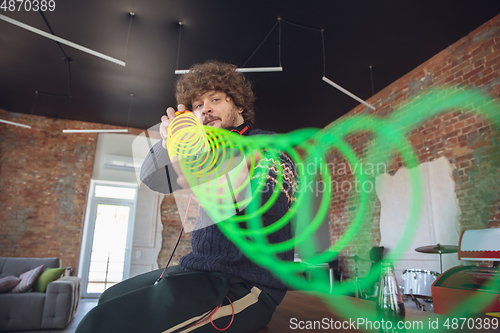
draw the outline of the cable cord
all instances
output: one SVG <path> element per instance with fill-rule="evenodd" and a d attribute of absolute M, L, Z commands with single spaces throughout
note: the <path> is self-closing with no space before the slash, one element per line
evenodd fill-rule
<path fill-rule="evenodd" d="M 182 236 L 184 230 L 184 226 L 182 226 L 181 230 L 178 237 L 177 241 L 165 266 L 158 280 L 155 281 L 154 285 L 155 285 L 160 282 L 163 277 L 165 272 L 171 261 L 177 248 Z M 190 204 L 192 197 L 192 195 L 190 195 L 186 209 L 185 217 L 184 220 L 184 224 L 186 221 L 188 212 Z"/>
<path fill-rule="evenodd" d="M 65 97 L 70 98 L 72 97 L 71 76 L 71 61 L 72 61 L 66 54 L 60 43 L 56 41 L 56 43 L 60 50 L 63 55 L 63 58 L 66 63 L 67 61 L 68 67 L 68 94 L 67 96 L 63 95 L 47 93 L 39 92 L 42 94 L 58 97 Z M 39 12 L 51 34 L 55 36 L 55 34 L 51 27 L 42 10 L 40 8 Z"/>
<path fill-rule="evenodd" d="M 279 20 L 278 20 L 268 33 L 266 36 L 253 52 L 250 56 L 244 63 L 242 66 L 242 67 L 246 67 L 245 66 L 248 62 L 259 49 L 264 43 L 274 30 L 276 27 L 280 22 Z M 281 59 L 279 59 L 280 64 L 281 63 Z M 280 55 L 280 49 L 279 51 L 279 57 Z"/>
<path fill-rule="evenodd" d="M 228 329 L 232 324 L 234 319 L 235 311 L 234 313 L 234 308 L 233 304 L 230 299 L 226 296 L 231 306 L 232 310 L 232 315 L 231 320 L 227 327 L 223 328 L 223 329 L 216 327 L 214 323 L 213 322 L 212 317 L 215 312 L 222 306 L 218 306 L 215 310 L 210 316 L 210 320 L 212 325 L 216 330 L 220 331 L 224 331 Z"/>

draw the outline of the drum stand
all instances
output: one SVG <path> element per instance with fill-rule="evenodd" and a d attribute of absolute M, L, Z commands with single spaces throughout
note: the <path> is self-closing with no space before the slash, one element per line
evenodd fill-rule
<path fill-rule="evenodd" d="M 439 249 L 438 254 L 439 252 L 440 262 L 440 273 L 443 274 L 443 270 L 442 259 L 443 250 L 441 249 Z M 440 246 L 440 244 L 437 245 Z"/>
<path fill-rule="evenodd" d="M 364 261 L 372 263 L 374 262 L 372 260 L 360 258 L 357 254 L 352 256 L 342 256 L 342 258 L 346 259 L 350 259 L 354 260 L 355 266 L 354 272 L 355 276 L 355 277 L 354 281 L 356 290 L 355 291 L 355 297 L 358 298 L 366 298 L 365 292 L 363 292 L 362 283 L 362 279 L 358 278 L 359 272 L 358 265 L 358 261 Z M 343 271 L 341 274 L 341 281 L 343 281 Z"/>
<path fill-rule="evenodd" d="M 355 262 L 355 271 L 354 269 L 355 277 L 355 286 L 356 288 L 355 293 L 355 297 L 357 298 L 364 297 L 361 286 L 360 280 L 358 277 L 358 261 L 359 257 L 356 255 L 352 256 L 346 256 L 343 258 L 348 259 L 353 259 Z M 343 271 L 341 272 L 340 281 L 342 281 L 344 280 Z"/>
<path fill-rule="evenodd" d="M 423 311 L 425 311 L 425 308 L 423 304 L 419 302 L 417 298 L 413 295 L 412 290 L 411 288 L 410 290 L 410 295 L 412 299 L 415 303 L 418 310 Z"/>
<path fill-rule="evenodd" d="M 361 286 L 360 281 L 358 277 L 358 260 L 359 258 L 356 254 L 353 258 L 355 262 L 355 283 L 356 287 L 355 296 L 357 298 L 364 298 L 364 297 Z"/>

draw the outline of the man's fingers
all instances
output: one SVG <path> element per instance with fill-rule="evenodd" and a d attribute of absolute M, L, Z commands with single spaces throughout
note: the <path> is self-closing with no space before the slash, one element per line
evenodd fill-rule
<path fill-rule="evenodd" d="M 175 116 L 175 111 L 172 107 L 168 107 L 170 108 L 167 108 L 166 112 L 169 119 L 172 120 Z"/>
<path fill-rule="evenodd" d="M 161 135 L 162 139 L 166 139 L 168 131 L 169 130 L 167 130 L 170 123 L 170 122 L 167 116 L 163 115 L 161 119 L 160 132 L 160 137 Z"/>

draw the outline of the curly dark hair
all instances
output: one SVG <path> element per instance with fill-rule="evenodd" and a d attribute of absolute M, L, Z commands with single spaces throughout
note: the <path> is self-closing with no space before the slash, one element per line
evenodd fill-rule
<path fill-rule="evenodd" d="M 230 64 L 212 60 L 201 64 L 195 64 L 190 68 L 188 73 L 183 75 L 178 79 L 176 89 L 176 98 L 178 104 L 184 104 L 188 109 L 192 110 L 192 102 L 204 94 L 209 91 L 220 91 L 226 93 L 233 101 L 236 107 L 243 109 L 242 116 L 247 121 L 254 122 L 254 102 L 255 98 L 251 87 L 251 83 L 247 80 L 243 73 L 236 71 L 237 66 Z"/>

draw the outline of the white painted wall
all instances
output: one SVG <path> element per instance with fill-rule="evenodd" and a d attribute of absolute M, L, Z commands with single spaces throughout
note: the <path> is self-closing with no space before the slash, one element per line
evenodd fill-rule
<path fill-rule="evenodd" d="M 138 173 L 130 171 L 103 168 L 105 154 L 133 157 L 135 161 L 141 162 L 147 154 L 150 148 L 149 145 L 156 143 L 159 139 L 154 139 L 146 144 L 144 140 L 144 136 L 139 136 L 128 134 L 99 133 L 98 137 L 93 170 L 92 179 L 97 180 L 138 184 L 138 191 L 130 271 L 130 277 L 134 276 L 141 273 L 150 271 L 158 268 L 157 259 L 161 248 L 162 232 L 162 227 L 160 215 L 160 204 L 164 196 L 152 191 L 138 180 Z"/>
<path fill-rule="evenodd" d="M 402 259 L 395 264 L 395 272 L 400 285 L 404 284 L 401 274 L 406 269 L 421 269 L 433 271 L 440 273 L 439 254 L 425 254 L 414 251 L 417 247 L 440 244 L 458 246 L 459 236 L 456 225 L 459 208 L 455 193 L 455 184 L 451 176 L 452 166 L 444 156 L 436 160 L 419 165 L 423 180 L 423 206 L 418 226 L 411 234 L 406 250 L 402 255 Z M 393 176 L 386 174 L 378 176 L 376 180 L 376 192 L 381 202 L 381 215 L 380 219 L 381 239 L 381 245 L 389 249 L 393 248 L 400 239 L 409 207 L 409 186 L 408 169 L 402 168 Z M 456 252 L 452 254 L 443 254 L 443 272 L 452 267 L 460 265 Z"/>
<path fill-rule="evenodd" d="M 162 241 L 162 230 L 163 226 L 161 222 L 160 210 L 160 206 L 164 196 L 151 190 L 145 185 L 141 183 L 138 190 L 138 197 L 136 211 L 136 219 L 133 242 L 132 254 L 130 270 L 130 277 L 159 268 L 157 263 L 158 255 L 161 249 Z"/>
<path fill-rule="evenodd" d="M 132 144 L 137 135 L 128 134 L 99 133 L 98 135 L 92 177 L 92 179 L 97 180 L 115 181 L 120 182 L 133 183 L 137 184 L 138 182 L 135 172 L 104 168 L 104 158 L 106 154 L 125 156 L 132 157 Z M 145 153 L 147 155 L 147 149 Z"/>

